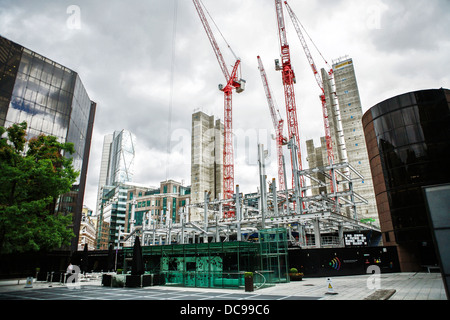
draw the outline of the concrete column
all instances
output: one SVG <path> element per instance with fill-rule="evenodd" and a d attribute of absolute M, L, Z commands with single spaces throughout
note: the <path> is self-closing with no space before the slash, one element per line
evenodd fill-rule
<path fill-rule="evenodd" d="M 344 239 L 344 229 L 342 224 L 341 223 L 338 227 L 338 231 L 339 241 L 340 246 L 344 247 L 345 246 Z"/>
<path fill-rule="evenodd" d="M 241 231 L 241 207 L 240 202 L 239 185 L 236 185 L 236 197 L 235 201 L 236 205 L 235 204 L 236 212 L 237 230 L 237 241 L 241 241 L 242 240 Z"/>
<path fill-rule="evenodd" d="M 315 219 L 314 221 L 313 228 L 314 226 L 315 243 L 316 248 L 321 248 L 320 228 L 319 220 L 320 219 Z"/>

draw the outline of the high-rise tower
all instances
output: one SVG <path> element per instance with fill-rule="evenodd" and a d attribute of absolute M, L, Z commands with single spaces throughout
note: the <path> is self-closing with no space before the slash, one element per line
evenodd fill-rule
<path fill-rule="evenodd" d="M 210 199 L 218 199 L 223 197 L 223 143 L 224 125 L 220 120 L 208 115 L 200 111 L 192 114 L 192 137 L 191 160 L 191 203 L 199 203 L 204 201 L 204 191 L 211 192 Z M 196 211 L 192 209 L 191 213 L 192 215 L 191 219 L 195 221 Z"/>
<path fill-rule="evenodd" d="M 121 183 L 132 182 L 136 139 L 135 135 L 125 129 L 120 131 L 116 131 L 112 134 L 108 134 L 104 138 L 101 163 L 97 199 L 97 216 L 100 212 L 100 207 L 103 193 L 102 189 L 106 186 L 115 186 Z"/>
<path fill-rule="evenodd" d="M 360 173 L 364 176 L 364 181 L 356 183 L 353 186 L 355 192 L 360 195 L 368 201 L 368 205 L 360 205 L 358 209 L 358 219 L 362 220 L 366 219 L 375 220 L 375 224 L 379 225 L 375 198 L 368 156 L 362 123 L 362 106 L 353 61 L 351 58 L 345 57 L 336 60 L 333 64 L 333 78 L 329 77 L 327 72 L 322 72 L 328 113 L 330 120 L 330 128 L 333 145 L 335 151 L 335 163 L 343 162 L 347 162 L 351 165 Z M 325 158 L 323 164 L 329 163 Z"/>

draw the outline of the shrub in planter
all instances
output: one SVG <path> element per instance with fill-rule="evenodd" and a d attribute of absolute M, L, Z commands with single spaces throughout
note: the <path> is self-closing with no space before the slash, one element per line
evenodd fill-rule
<path fill-rule="evenodd" d="M 125 276 L 119 275 L 113 275 L 112 278 L 111 286 L 114 287 L 124 287 L 125 281 Z"/>
<path fill-rule="evenodd" d="M 302 281 L 302 279 L 304 275 L 303 273 L 299 273 L 297 269 L 295 268 L 291 268 L 289 271 L 289 277 L 291 281 Z"/>

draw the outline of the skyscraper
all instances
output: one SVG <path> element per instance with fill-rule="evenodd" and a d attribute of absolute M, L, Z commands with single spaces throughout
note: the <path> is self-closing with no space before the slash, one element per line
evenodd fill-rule
<path fill-rule="evenodd" d="M 96 106 L 95 102 L 91 101 L 77 73 L 43 56 L 5 38 L 0 37 L 0 126 L 6 127 L 26 121 L 28 125 L 27 134 L 28 138 L 42 134 L 56 136 L 59 142 L 70 142 L 74 144 L 74 155 L 65 154 L 64 156 L 73 158 L 73 166 L 80 174 L 71 192 L 59 198 L 57 209 L 58 211 L 73 215 L 73 232 L 77 236 L 73 239 L 71 249 L 76 251 L 82 212 L 87 171 Z"/>
<path fill-rule="evenodd" d="M 133 172 L 135 153 L 135 149 L 136 137 L 130 132 L 126 130 L 114 131 L 113 138 L 109 155 L 109 169 L 106 184 L 111 185 L 119 183 L 131 182 L 133 177 Z"/>
<path fill-rule="evenodd" d="M 121 183 L 131 182 L 133 177 L 133 172 L 135 153 L 136 136 L 127 130 L 122 130 L 120 131 L 116 131 L 112 134 L 105 135 L 103 145 L 100 171 L 98 188 L 97 205 L 97 214 L 99 214 L 102 197 L 103 193 L 101 189 L 105 186 L 115 186 Z"/>
<path fill-rule="evenodd" d="M 325 70 L 322 70 L 322 75 L 324 86 L 330 125 L 331 137 L 332 138 L 335 163 L 343 162 L 347 162 L 363 175 L 364 180 L 353 185 L 354 191 L 368 201 L 368 205 L 360 205 L 358 209 L 358 219 L 362 220 L 366 219 L 375 220 L 375 224 L 379 225 L 375 198 L 368 156 L 362 123 L 362 106 L 355 71 L 353 61 L 350 57 L 336 60 L 333 64 L 333 71 L 334 77 L 330 78 Z M 319 152 L 310 146 L 309 151 Z M 328 160 L 324 158 L 323 163 L 328 165 Z M 327 147 L 322 144 L 322 149 Z M 322 155 L 327 155 L 323 151 Z"/>
<path fill-rule="evenodd" d="M 97 249 L 104 249 L 108 247 L 110 243 L 114 243 L 116 249 L 119 245 L 119 232 L 123 232 L 125 227 L 126 200 L 127 190 L 133 186 L 126 184 L 132 182 L 135 153 L 136 138 L 134 134 L 126 130 L 121 130 L 105 136 L 104 138 L 101 163 L 98 188 L 96 213 L 98 222 L 97 227 Z"/>
<path fill-rule="evenodd" d="M 192 137 L 191 160 L 191 203 L 199 203 L 204 201 L 204 195 L 205 191 L 211 192 L 210 199 L 218 199 L 223 197 L 223 134 L 224 130 L 223 123 L 204 113 L 200 111 L 192 114 Z M 197 213 L 196 210 L 191 210 L 191 219 L 194 220 Z"/>

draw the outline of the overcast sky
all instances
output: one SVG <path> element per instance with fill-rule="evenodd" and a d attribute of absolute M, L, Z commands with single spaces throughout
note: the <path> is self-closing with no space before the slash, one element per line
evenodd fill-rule
<path fill-rule="evenodd" d="M 196 109 L 223 119 L 223 93 L 218 90 L 218 84 L 225 81 L 194 6 L 191 0 L 88 0 L 0 0 L 0 34 L 77 72 L 91 99 L 97 103 L 97 109 L 89 165 L 85 204 L 94 210 L 98 182 L 103 136 L 117 130 L 128 129 L 137 136 L 134 182 L 156 187 L 167 178 L 190 184 L 190 151 L 191 115 Z M 364 112 L 385 99 L 414 90 L 450 87 L 450 0 L 292 0 L 288 2 L 328 62 L 346 55 L 353 58 Z M 274 131 L 257 64 L 257 55 L 262 58 L 274 96 L 282 117 L 286 119 L 281 74 L 274 70 L 274 59 L 279 58 L 279 45 L 274 0 L 202 0 L 237 56 L 242 59 L 242 77 L 247 81 L 246 92 L 233 95 L 233 124 L 236 136 L 235 151 L 235 181 L 244 193 L 255 192 L 258 186 L 257 145 L 258 140 L 270 150 L 268 178 L 276 177 L 275 142 L 269 138 Z M 303 151 L 306 139 L 314 139 L 317 145 L 324 133 L 319 96 L 320 92 L 286 10 L 285 16 L 292 61 L 297 80 L 296 89 L 297 110 Z M 210 22 L 230 70 L 235 61 L 219 33 Z M 326 67 L 313 45 L 309 44 L 318 68 Z M 303 163 L 307 167 L 304 150 Z"/>

